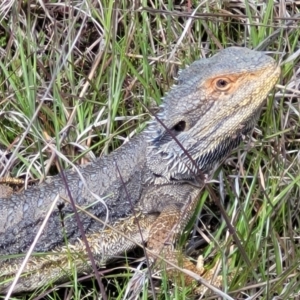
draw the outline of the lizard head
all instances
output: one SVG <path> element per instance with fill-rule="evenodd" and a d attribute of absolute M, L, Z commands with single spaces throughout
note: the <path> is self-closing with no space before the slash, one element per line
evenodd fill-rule
<path fill-rule="evenodd" d="M 148 134 L 148 166 L 153 172 L 159 182 L 173 182 L 194 180 L 199 173 L 208 174 L 229 154 L 232 149 L 236 147 L 247 133 L 252 130 L 256 122 L 265 99 L 270 91 L 274 86 L 280 74 L 280 69 L 274 59 L 262 53 L 244 48 L 232 47 L 223 50 L 210 58 L 196 61 L 179 73 L 178 85 L 172 88 L 165 98 L 160 111 L 147 128 Z"/>

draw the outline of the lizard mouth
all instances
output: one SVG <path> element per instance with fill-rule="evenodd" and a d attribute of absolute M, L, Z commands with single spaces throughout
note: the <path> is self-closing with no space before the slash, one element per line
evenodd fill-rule
<path fill-rule="evenodd" d="M 217 167 L 220 160 L 221 160 L 230 153 L 232 149 L 236 148 L 242 140 L 244 135 L 250 131 L 252 127 L 246 126 L 233 136 L 225 138 L 217 142 L 212 150 L 208 151 L 202 151 L 205 140 L 200 140 L 196 142 L 187 150 L 180 138 L 167 144 L 163 147 L 152 152 L 151 158 L 152 162 L 154 161 L 155 167 L 149 166 L 157 177 L 164 177 L 169 182 L 176 183 L 189 181 L 191 182 L 200 177 L 208 177 L 211 171 Z M 207 143 L 212 143 L 212 141 L 208 139 Z M 174 146 L 170 146 L 171 143 Z"/>

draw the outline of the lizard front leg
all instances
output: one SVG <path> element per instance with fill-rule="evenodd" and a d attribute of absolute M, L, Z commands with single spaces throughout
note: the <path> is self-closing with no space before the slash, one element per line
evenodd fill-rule
<path fill-rule="evenodd" d="M 174 246 L 173 245 L 178 235 L 186 225 L 187 216 L 190 212 L 196 206 L 197 202 L 193 203 L 188 203 L 188 206 L 186 205 L 175 204 L 166 206 L 159 216 L 155 221 L 151 227 L 147 244 L 147 248 L 151 251 L 149 254 L 150 260 L 156 269 L 164 269 L 172 281 L 176 284 L 182 285 L 182 279 L 185 286 L 196 286 L 196 282 L 194 278 L 181 272 L 180 269 L 186 269 L 200 276 L 204 279 L 210 282 L 213 279 L 215 271 L 214 269 L 205 272 L 203 265 L 203 260 L 202 256 L 199 256 L 197 264 L 195 264 L 191 261 L 182 252 L 174 250 Z M 221 281 L 221 277 L 217 276 L 212 283 L 216 286 L 220 286 Z M 199 294 L 205 292 L 205 287 L 201 286 L 196 288 L 194 291 Z"/>

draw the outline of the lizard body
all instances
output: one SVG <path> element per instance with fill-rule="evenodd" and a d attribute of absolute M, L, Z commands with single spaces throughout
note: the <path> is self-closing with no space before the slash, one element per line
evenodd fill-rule
<path fill-rule="evenodd" d="M 173 242 L 177 235 L 184 227 L 194 212 L 204 180 L 210 176 L 220 161 L 230 153 L 252 129 L 259 115 L 264 100 L 277 81 L 280 71 L 275 61 L 262 53 L 243 48 L 233 47 L 221 51 L 211 58 L 198 60 L 180 73 L 177 86 L 170 90 L 165 98 L 157 117 L 152 120 L 145 131 L 109 155 L 79 169 L 86 183 L 86 186 L 76 171 L 67 171 L 66 176 L 68 185 L 76 204 L 85 211 L 78 211 L 97 264 L 102 265 L 146 240 L 149 249 L 159 254 L 167 237 Z M 0 264 L 0 292 L 6 292 L 10 284 L 9 278 L 13 278 L 20 266 L 21 258 L 7 258 L 7 255 L 25 253 L 29 248 L 55 197 L 59 195 L 59 202 L 64 203 L 63 212 L 65 216 L 63 231 L 61 225 L 60 212 L 57 208 L 53 211 L 34 250 L 36 252 L 53 252 L 45 256 L 31 257 L 14 291 L 29 291 L 39 287 L 50 281 L 57 282 L 66 281 L 71 272 L 67 257 L 72 256 L 78 273 L 90 272 L 91 268 L 84 245 L 79 239 L 80 235 L 71 209 L 64 182 L 57 176 L 20 194 L 13 195 L 8 199 L 0 199 L 0 254 L 6 257 Z M 104 228 L 102 224 L 92 218 L 90 214 L 118 230 Z M 97 198 L 92 195 L 99 195 L 106 205 Z M 65 235 L 70 246 L 65 246 Z M 124 235 L 129 236 L 130 240 L 125 239 Z M 139 225 L 142 233 L 141 237 L 139 230 Z"/>

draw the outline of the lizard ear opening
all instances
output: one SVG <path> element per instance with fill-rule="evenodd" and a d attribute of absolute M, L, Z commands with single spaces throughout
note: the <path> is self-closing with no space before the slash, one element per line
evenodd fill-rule
<path fill-rule="evenodd" d="M 171 130 L 177 133 L 183 132 L 185 130 L 186 126 L 186 122 L 182 120 L 178 122 L 178 123 L 173 126 Z"/>
<path fill-rule="evenodd" d="M 159 131 L 161 132 L 156 132 L 157 134 L 153 139 L 149 141 L 152 145 L 156 147 L 157 146 L 162 147 L 162 145 L 170 142 L 173 138 L 171 137 L 176 136 L 177 136 L 181 133 L 189 129 L 189 123 L 184 120 L 180 120 L 173 126 L 169 128 L 168 128 L 165 126 L 164 130 Z"/>

